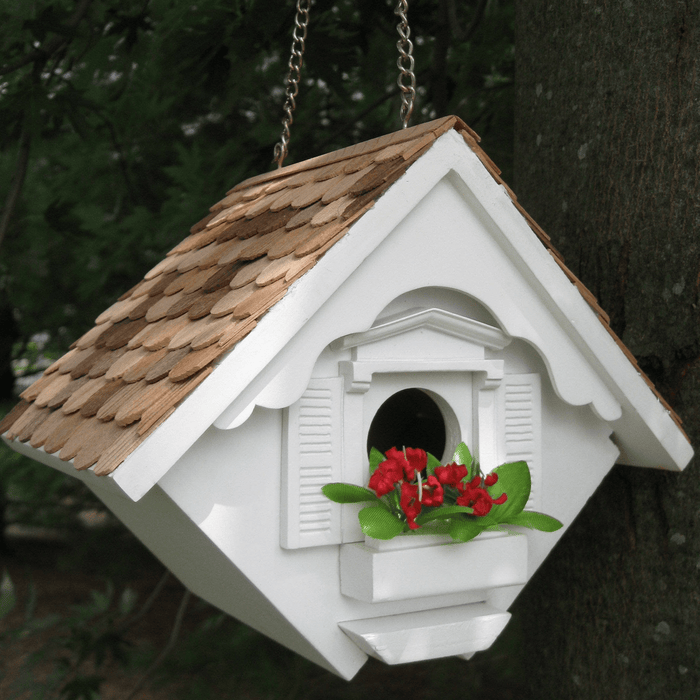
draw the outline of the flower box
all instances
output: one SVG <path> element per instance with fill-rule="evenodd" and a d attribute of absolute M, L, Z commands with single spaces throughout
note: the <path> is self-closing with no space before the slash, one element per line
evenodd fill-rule
<path fill-rule="evenodd" d="M 523 534 L 511 534 L 503 532 L 485 532 L 469 542 L 461 543 L 437 536 L 407 535 L 384 541 L 368 539 L 365 543 L 354 543 L 341 546 L 340 559 L 341 592 L 347 596 L 361 601 L 374 603 L 489 589 L 527 583 L 527 537 Z"/>

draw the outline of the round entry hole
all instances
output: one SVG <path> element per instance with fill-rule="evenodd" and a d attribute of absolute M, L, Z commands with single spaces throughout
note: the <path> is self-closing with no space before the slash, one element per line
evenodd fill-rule
<path fill-rule="evenodd" d="M 379 408 L 370 426 L 367 442 L 367 453 L 373 447 L 384 453 L 393 446 L 400 450 L 405 447 L 420 448 L 440 459 L 443 457 L 446 444 L 446 434 L 445 421 L 441 411 L 436 402 L 424 391 L 414 388 L 400 391 L 389 398 Z"/>

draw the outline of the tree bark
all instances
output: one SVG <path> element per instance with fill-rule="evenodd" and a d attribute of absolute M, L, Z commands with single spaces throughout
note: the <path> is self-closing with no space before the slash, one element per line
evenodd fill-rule
<path fill-rule="evenodd" d="M 696 0 L 516 0 L 516 60 L 515 189 L 523 205 L 551 236 L 569 266 L 593 292 L 610 315 L 613 328 L 637 357 L 641 366 L 684 420 L 684 427 L 696 447 L 700 433 L 700 118 L 700 2 Z M 527 698 L 682 699 L 696 697 L 700 683 L 700 485 L 692 462 L 683 475 L 616 466 L 513 607 L 525 645 Z"/>

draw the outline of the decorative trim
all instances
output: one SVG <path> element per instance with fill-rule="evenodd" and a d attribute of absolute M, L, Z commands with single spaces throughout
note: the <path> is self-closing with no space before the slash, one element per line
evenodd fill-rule
<path fill-rule="evenodd" d="M 343 361 L 339 362 L 339 370 L 346 380 L 346 391 L 353 393 L 365 393 L 369 390 L 373 373 L 442 372 L 484 372 L 488 380 L 500 381 L 504 375 L 504 360 L 460 360 L 456 359 L 440 360 L 433 360 L 422 358 L 417 358 L 410 360 L 369 360 Z"/>
<path fill-rule="evenodd" d="M 420 328 L 428 328 L 465 340 L 476 343 L 493 350 L 503 350 L 513 339 L 497 328 L 438 308 L 431 308 L 381 324 L 363 332 L 350 334 L 333 342 L 330 347 L 334 350 L 347 349 L 375 342 Z"/>

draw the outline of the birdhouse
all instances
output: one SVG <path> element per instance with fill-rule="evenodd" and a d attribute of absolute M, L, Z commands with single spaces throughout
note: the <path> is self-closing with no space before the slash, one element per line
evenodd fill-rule
<path fill-rule="evenodd" d="M 567 268 L 547 236 L 523 210 L 470 129 L 454 116 L 408 129 L 254 177 L 234 187 L 146 277 L 97 318 L 96 323 L 22 395 L 22 402 L 1 422 L 0 431 L 10 447 L 82 480 L 191 591 L 256 629 L 346 679 L 352 678 L 370 655 L 391 664 L 454 655 L 467 657 L 491 644 L 509 620 L 508 608 L 564 532 L 486 532 L 470 542 L 448 543 L 439 538 L 406 536 L 387 541 L 366 539 L 357 521 L 358 505 L 331 503 L 320 490 L 331 481 L 367 485 L 369 451 L 411 444 L 447 461 L 460 441 L 469 444 L 486 472 L 505 462 L 526 460 L 533 488 L 525 510 L 545 511 L 568 526 L 615 463 L 680 471 L 693 453 L 676 417 L 617 338 L 593 296 Z"/>

